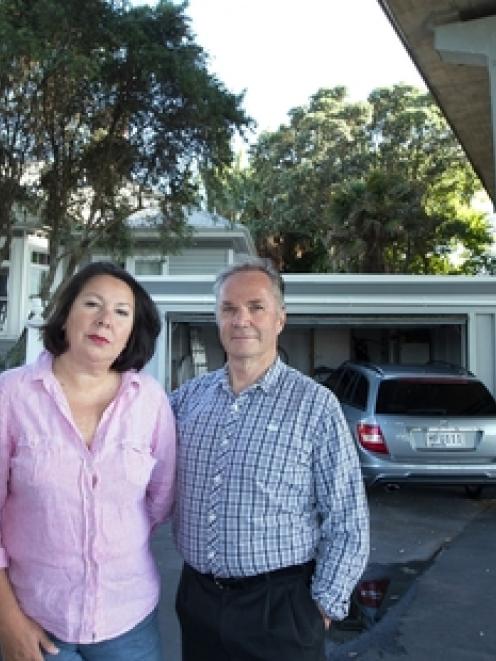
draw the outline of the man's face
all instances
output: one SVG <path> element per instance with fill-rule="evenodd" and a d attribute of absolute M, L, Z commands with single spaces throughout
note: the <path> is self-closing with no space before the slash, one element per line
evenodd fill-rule
<path fill-rule="evenodd" d="M 272 287 L 271 282 L 266 274 L 260 271 L 240 271 L 228 277 L 220 290 L 217 305 L 217 316 L 221 342 L 229 358 L 244 358 L 255 359 L 264 367 L 268 367 L 277 355 L 277 339 L 284 326 L 285 320 L 285 313 Z"/>

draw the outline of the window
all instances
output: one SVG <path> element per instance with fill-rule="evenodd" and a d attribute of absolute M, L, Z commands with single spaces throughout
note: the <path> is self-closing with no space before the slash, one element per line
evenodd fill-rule
<path fill-rule="evenodd" d="M 352 403 L 352 396 L 353 390 L 358 376 L 353 370 L 347 369 L 343 373 L 343 375 L 338 385 L 336 394 L 340 402 L 350 404 Z"/>
<path fill-rule="evenodd" d="M 380 384 L 375 413 L 417 416 L 433 415 L 442 416 L 467 416 L 496 415 L 496 404 L 493 397 L 481 382 L 465 379 L 445 379 L 428 377 L 416 379 L 392 379 L 384 381 Z"/>
<path fill-rule="evenodd" d="M 29 272 L 28 293 L 28 297 L 37 297 L 40 293 L 44 277 L 48 269 L 50 262 L 50 258 L 49 254 L 44 252 L 33 250 L 31 253 L 31 263 Z"/>
<path fill-rule="evenodd" d="M 134 271 L 135 275 L 140 276 L 149 276 L 162 275 L 163 271 L 163 260 L 159 258 L 149 259 L 144 259 L 136 258 L 134 262 Z"/>
<path fill-rule="evenodd" d="M 7 297 L 7 284 L 9 271 L 8 268 L 0 268 L 0 299 L 6 297 Z"/>
<path fill-rule="evenodd" d="M 9 273 L 8 268 L 0 268 L 0 331 L 2 331 L 4 327 L 7 314 L 7 287 L 8 275 Z"/>
<path fill-rule="evenodd" d="M 50 264 L 50 258 L 49 254 L 37 251 L 33 251 L 31 254 L 31 263 L 34 264 L 42 265 L 47 266 Z"/>
<path fill-rule="evenodd" d="M 326 380 L 325 379 L 324 385 L 334 392 L 337 396 L 337 389 L 339 381 L 344 371 L 340 369 L 336 369 L 332 371 L 332 372 Z"/>
<path fill-rule="evenodd" d="M 353 394 L 353 398 L 352 405 L 363 410 L 367 409 L 366 408 L 368 396 L 368 382 L 365 376 L 359 375 L 357 380 Z"/>

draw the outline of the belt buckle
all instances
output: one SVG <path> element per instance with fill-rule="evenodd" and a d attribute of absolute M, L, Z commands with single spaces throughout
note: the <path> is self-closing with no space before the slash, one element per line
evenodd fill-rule
<path fill-rule="evenodd" d="M 215 576 L 213 576 L 213 581 L 216 586 L 221 590 L 224 590 L 225 587 L 219 579 Z"/>

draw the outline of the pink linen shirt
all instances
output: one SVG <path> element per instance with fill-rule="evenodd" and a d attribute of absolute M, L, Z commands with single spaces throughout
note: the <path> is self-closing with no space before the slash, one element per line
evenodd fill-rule
<path fill-rule="evenodd" d="M 90 447 L 86 445 L 74 423 L 66 398 L 52 371 L 52 356 L 45 351 L 35 364 L 7 371 L 0 375 L 0 568 L 6 568 L 13 590 L 24 613 L 63 641 L 85 643 L 96 642 L 117 636 L 129 630 L 154 609 L 159 599 L 160 578 L 148 545 L 151 528 L 167 517 L 172 509 L 175 471 L 175 424 L 164 390 L 151 376 L 133 371 L 123 373 L 119 392 L 103 414 Z"/>

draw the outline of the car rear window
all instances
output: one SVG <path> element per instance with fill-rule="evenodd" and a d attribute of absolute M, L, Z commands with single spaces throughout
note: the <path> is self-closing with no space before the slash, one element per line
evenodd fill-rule
<path fill-rule="evenodd" d="M 379 387 L 375 413 L 382 414 L 401 414 L 413 416 L 432 415 L 459 416 L 496 416 L 496 403 L 492 395 L 481 382 L 462 379 L 452 380 L 436 378 L 425 378 L 413 379 L 400 378 L 382 381 Z"/>

